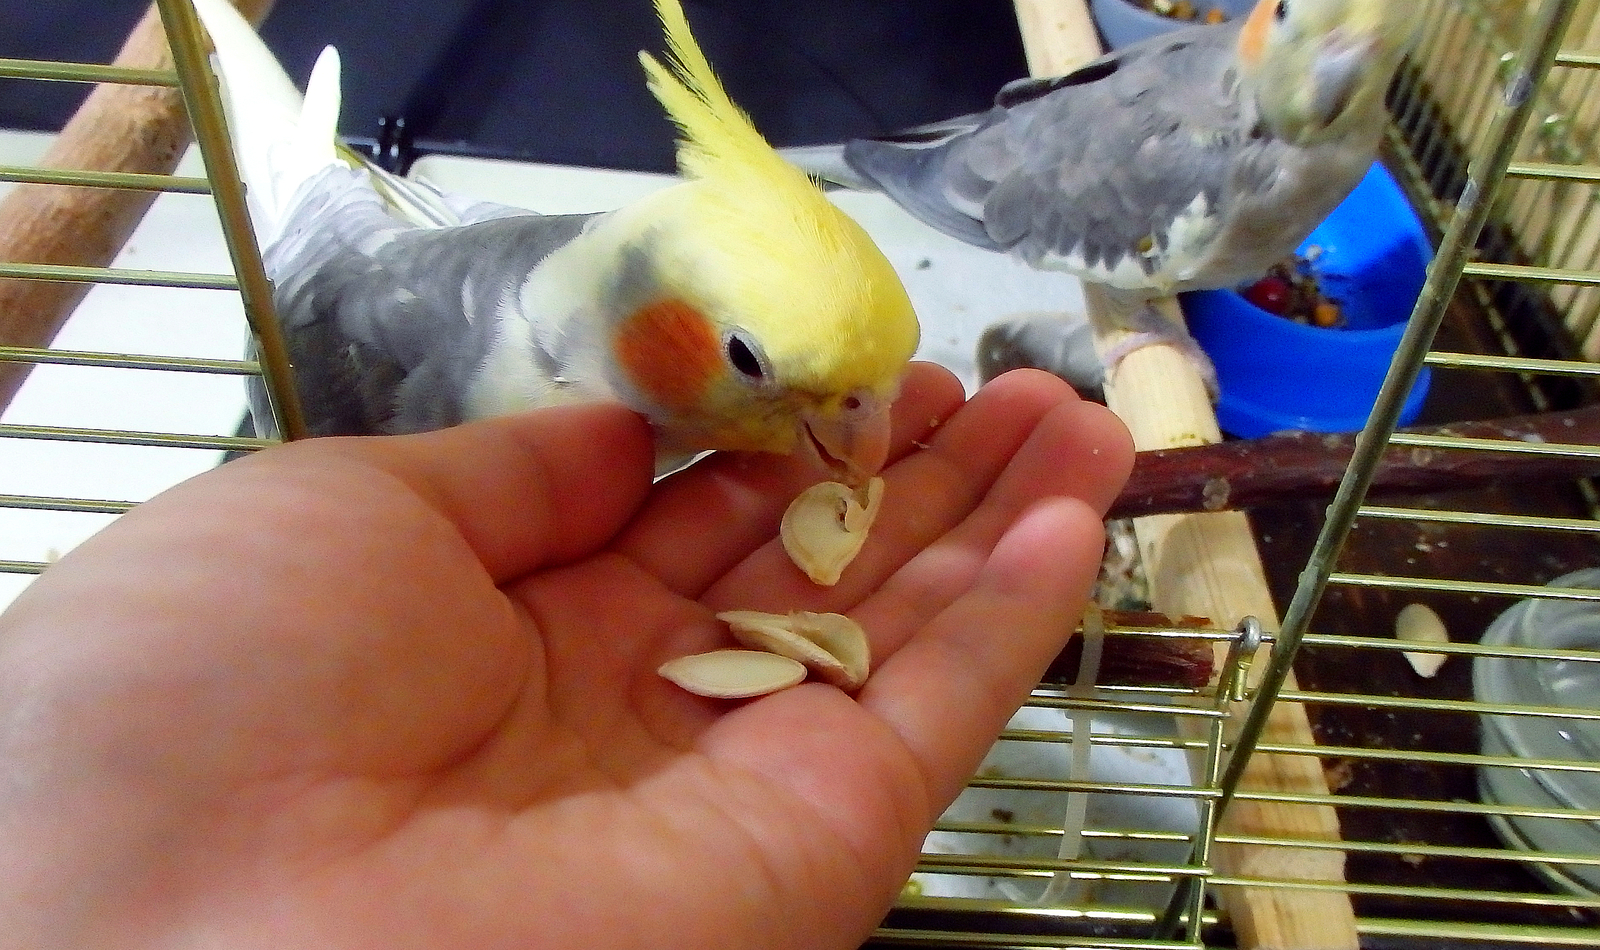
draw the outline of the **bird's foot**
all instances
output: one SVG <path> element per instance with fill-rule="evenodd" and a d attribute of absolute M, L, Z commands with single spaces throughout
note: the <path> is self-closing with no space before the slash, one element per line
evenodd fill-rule
<path fill-rule="evenodd" d="M 1063 312 L 1034 312 L 1014 315 L 986 328 L 977 345 L 977 362 L 980 380 L 985 383 L 1007 371 L 1019 368 L 1033 368 L 1052 373 L 1066 381 L 1082 394 L 1097 397 L 1103 385 L 1104 371 L 1095 350 L 1093 328 L 1082 315 Z"/>
<path fill-rule="evenodd" d="M 1213 402 L 1219 396 L 1219 389 L 1215 367 L 1210 358 L 1193 338 L 1182 328 L 1175 326 L 1157 313 L 1147 308 L 1141 311 L 1145 318 L 1136 321 L 1131 331 L 1107 347 L 1102 356 L 1107 376 L 1132 352 L 1149 346 L 1164 345 L 1177 350 L 1191 364 Z"/>

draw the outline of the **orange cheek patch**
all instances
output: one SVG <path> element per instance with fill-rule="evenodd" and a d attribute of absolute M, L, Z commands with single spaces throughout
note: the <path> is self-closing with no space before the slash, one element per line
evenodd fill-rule
<path fill-rule="evenodd" d="M 1238 46 L 1241 61 L 1253 67 L 1259 61 L 1274 14 L 1275 0 L 1261 0 L 1253 9 L 1241 30 Z"/>
<path fill-rule="evenodd" d="M 619 364 L 642 393 L 665 407 L 682 409 L 696 403 L 703 395 L 713 375 L 721 369 L 720 344 L 709 321 L 702 313 L 681 301 L 668 299 L 639 308 L 621 327 L 616 346 Z"/>

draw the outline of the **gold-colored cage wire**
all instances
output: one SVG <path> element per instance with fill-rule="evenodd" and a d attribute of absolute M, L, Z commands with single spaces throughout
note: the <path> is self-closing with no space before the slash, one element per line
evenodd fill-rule
<path fill-rule="evenodd" d="M 1307 946 L 1443 944 L 1600 946 L 1600 640 L 1519 640 L 1489 631 L 1535 606 L 1577 608 L 1600 601 L 1600 585 L 1566 577 L 1600 564 L 1594 493 L 1584 476 L 1600 452 L 1600 436 L 1561 415 L 1593 403 L 1600 337 L 1600 0 L 1426 0 L 1425 33 L 1390 89 L 1394 123 L 1385 156 L 1439 242 L 1435 264 L 1388 382 L 1333 504 L 1311 521 L 1295 558 L 1267 558 L 1286 613 L 1280 629 L 1186 630 L 1166 625 L 1116 628 L 1125 639 L 1209 639 L 1221 661 L 1206 688 L 1101 686 L 1072 672 L 1035 692 L 932 836 L 914 876 L 874 943 L 990 947 L 1246 945 L 1267 942 L 1261 927 L 1234 928 L 1232 900 L 1248 892 L 1270 914 L 1292 917 L 1344 907 Z M 207 295 L 238 292 L 262 358 L 1 344 L 0 363 L 122 374 L 268 375 L 284 429 L 292 432 L 294 407 L 213 84 L 189 0 L 159 0 L 177 68 L 153 71 L 19 59 L 0 60 L 0 80 L 155 84 L 181 88 L 208 175 L 187 177 L 0 165 L 0 183 L 211 195 L 231 274 L 0 261 L 0 281 L 71 281 Z M 65 545 L 147 497 L 87 497 L 38 479 L 38 472 L 121 464 L 112 456 L 85 463 L 71 449 L 88 443 L 134 453 L 221 453 L 265 444 L 225 428 L 202 432 L 43 418 L 0 418 L 0 444 L 60 447 L 64 458 L 0 468 L 0 515 L 89 519 L 65 530 Z M 1364 496 L 1386 444 L 1424 457 L 1483 456 L 1570 461 L 1569 477 L 1379 503 Z M 1425 365 L 1439 390 L 1499 399 L 1490 406 L 1458 398 L 1459 419 L 1484 418 L 1508 406 L 1552 418 L 1557 436 L 1500 439 L 1394 430 L 1399 398 Z M 1230 824 L 1228 810 L 1253 801 L 1333 806 L 1340 832 Z M 1252 785 L 1241 765 L 1260 755 L 1319 759 L 1327 792 Z M 1260 728 L 1273 704 L 1302 704 L 1315 728 L 1316 742 L 1276 742 Z M 1395 613 L 1415 601 L 1443 619 L 1448 643 L 1396 640 Z M 21 579 L 45 569 L 55 550 L 0 550 L 0 573 Z M 1255 514 L 1264 546 L 1298 529 L 1272 521 L 1278 510 Z M 1403 650 L 1444 660 L 1430 677 L 1401 660 Z M 1110 640 L 1084 638 L 1086 658 Z"/>

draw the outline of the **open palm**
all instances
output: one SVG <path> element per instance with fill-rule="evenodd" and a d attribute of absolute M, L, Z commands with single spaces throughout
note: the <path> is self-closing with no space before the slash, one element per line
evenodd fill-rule
<path fill-rule="evenodd" d="M 0 826 L 10 840 L 0 861 L 0 947 L 853 947 L 878 921 L 912 867 L 921 839 L 1065 638 L 1082 607 L 1100 555 L 1100 515 L 1126 478 L 1132 450 L 1119 422 L 1044 374 L 1010 373 L 965 404 L 948 373 L 917 366 L 896 409 L 896 448 L 881 515 L 862 554 L 833 589 L 810 584 L 773 540 L 783 508 L 815 476 L 785 458 L 713 457 L 652 487 L 648 431 L 634 416 L 608 406 L 554 410 L 406 438 L 314 441 L 269 451 L 196 479 L 135 510 L 51 569 L 0 620 Z M 873 642 L 874 674 L 856 697 L 814 682 L 742 704 L 696 698 L 656 676 L 669 657 L 728 644 L 714 612 L 732 608 L 840 610 L 860 621 Z"/>

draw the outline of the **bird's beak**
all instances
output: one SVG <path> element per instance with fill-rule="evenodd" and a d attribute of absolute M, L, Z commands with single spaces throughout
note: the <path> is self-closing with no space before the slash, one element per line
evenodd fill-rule
<path fill-rule="evenodd" d="M 809 457 L 835 480 L 857 488 L 879 473 L 886 463 L 890 447 L 891 427 L 888 399 L 869 393 L 859 393 L 849 397 L 837 412 L 830 413 L 819 410 L 805 414 L 802 419 L 803 434 L 801 452 Z"/>
<path fill-rule="evenodd" d="M 1313 62 L 1310 76 L 1311 112 L 1319 128 L 1327 128 L 1349 106 L 1364 78 L 1372 68 L 1373 57 L 1377 55 L 1379 41 L 1377 37 L 1363 34 L 1351 35 L 1335 29 L 1327 37 Z"/>

